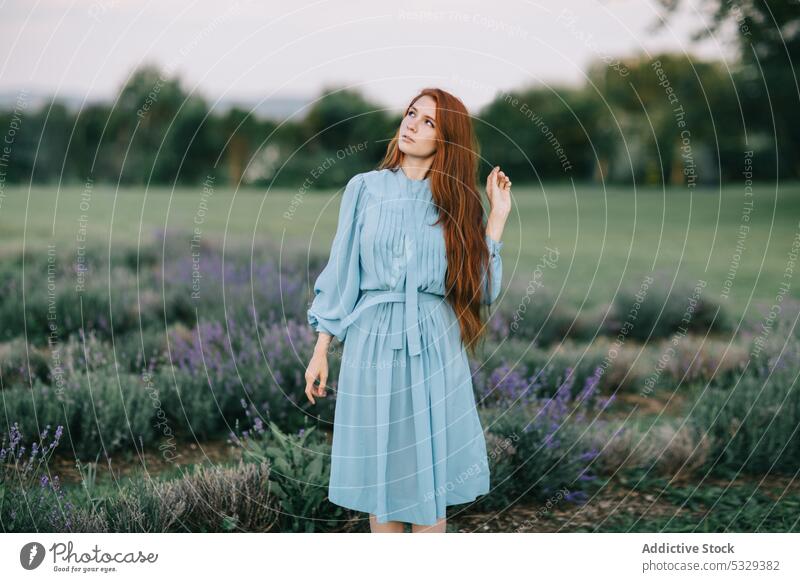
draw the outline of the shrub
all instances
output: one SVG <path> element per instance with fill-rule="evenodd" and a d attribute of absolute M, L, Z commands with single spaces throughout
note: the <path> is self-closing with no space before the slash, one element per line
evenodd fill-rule
<path fill-rule="evenodd" d="M 26 263 L 25 283 L 23 288 L 20 269 L 11 271 L 4 287 L 3 300 L 0 304 L 0 321 L 4 321 L 0 333 L 1 339 L 12 339 L 25 333 L 28 341 L 35 345 L 46 345 L 52 337 L 62 340 L 81 330 L 94 330 L 106 339 L 110 338 L 112 332 L 120 334 L 139 329 L 140 324 L 147 327 L 163 321 L 160 295 L 154 291 L 154 277 L 145 271 L 138 277 L 124 266 L 101 264 L 90 264 L 83 290 L 78 294 L 75 290 L 75 277 L 74 266 L 69 257 L 55 257 L 50 265 L 46 253 L 40 253 L 30 264 Z"/>
<path fill-rule="evenodd" d="M 548 397 L 557 393 L 564 379 L 569 377 L 573 397 L 578 395 L 579 388 L 594 378 L 598 391 L 609 374 L 602 371 L 601 365 L 604 354 L 594 351 L 588 354 L 581 354 L 582 358 L 568 351 L 558 351 L 550 355 L 533 350 L 525 358 L 507 357 L 505 352 L 483 363 L 474 360 L 470 360 L 473 385 L 479 406 L 491 408 L 504 408 L 515 403 L 526 403 L 543 396 Z"/>
<path fill-rule="evenodd" d="M 709 457 L 710 447 L 710 439 L 695 427 L 680 420 L 668 419 L 663 421 L 639 427 L 636 422 L 626 423 L 625 428 L 616 438 L 609 438 L 597 460 L 597 469 L 599 473 L 611 475 L 624 470 L 642 472 L 651 477 L 661 476 L 677 479 L 691 476 L 704 467 Z M 621 430 L 609 424 L 605 432 L 610 435 Z"/>
<path fill-rule="evenodd" d="M 221 416 L 219 427 L 232 425 L 240 410 L 240 402 L 243 397 L 257 405 L 261 413 L 287 430 L 295 431 L 303 426 L 305 399 L 304 361 L 298 361 L 298 355 L 312 354 L 316 333 L 304 322 L 289 321 L 284 324 L 243 325 L 233 321 L 228 322 L 208 321 L 191 331 L 173 330 L 170 335 L 171 352 L 182 393 L 212 393 Z M 330 400 L 318 403 L 313 413 L 331 416 L 334 404 Z M 339 360 L 335 357 L 331 363 L 330 378 L 335 378 Z"/>
<path fill-rule="evenodd" d="M 687 336 L 671 347 L 667 340 L 656 345 L 659 354 L 665 353 L 668 347 L 675 348 L 672 357 L 665 363 L 663 379 L 670 381 L 687 383 L 715 381 L 728 383 L 735 382 L 736 378 L 743 371 L 748 359 L 747 346 L 741 342 L 724 341 L 694 336 Z M 654 360 L 653 366 L 657 365 Z"/>
<path fill-rule="evenodd" d="M 174 433 L 196 439 L 206 439 L 221 431 L 225 423 L 220 407 L 218 388 L 209 385 L 209 381 L 201 370 L 191 371 L 179 368 L 162 367 L 153 376 L 153 385 L 165 414 L 166 422 L 171 425 Z"/>
<path fill-rule="evenodd" d="M 730 331 L 734 328 L 732 316 L 722 305 L 710 298 L 707 289 L 700 289 L 699 298 L 693 298 L 695 284 L 684 281 L 676 282 L 671 290 L 668 285 L 670 273 L 660 273 L 646 291 L 646 295 L 640 305 L 633 326 L 626 329 L 628 337 L 642 341 L 657 338 L 667 338 L 685 326 L 688 332 L 698 333 Z M 614 297 L 611 316 L 606 319 L 604 333 L 608 335 L 616 335 L 622 329 L 633 306 L 638 302 L 639 286 L 627 286 Z M 688 315 L 688 322 L 682 321 L 687 314 L 687 310 L 692 310 Z"/>
<path fill-rule="evenodd" d="M 198 267 L 189 252 L 168 257 L 162 268 L 155 272 L 156 280 L 154 286 L 163 294 L 166 311 L 163 315 L 169 323 L 179 321 L 192 325 L 197 324 L 197 314 L 207 320 L 246 322 L 275 323 L 290 319 L 305 321 L 307 299 L 304 284 L 306 273 L 301 269 L 304 264 L 301 260 L 288 260 L 280 266 L 275 258 L 276 254 L 269 254 L 265 248 L 257 252 L 238 250 L 229 251 L 224 255 L 216 248 L 205 248 L 200 251 L 199 289 L 194 287 Z"/>
<path fill-rule="evenodd" d="M 300 429 L 297 434 L 284 433 L 271 421 L 266 429 L 260 419 L 256 418 L 252 429 L 241 437 L 231 433 L 231 440 L 243 446 L 243 458 L 248 461 L 268 462 L 272 468 L 272 487 L 280 501 L 281 511 L 281 531 L 309 532 L 316 531 L 335 531 L 351 528 L 353 524 L 351 512 L 328 501 L 328 491 L 331 447 L 323 435 L 314 427 Z"/>
<path fill-rule="evenodd" d="M 607 398 L 596 396 L 599 367 L 575 398 L 571 397 L 575 376 L 569 373 L 553 398 L 527 398 L 524 404 L 507 409 L 484 409 L 480 411 L 484 426 L 498 438 L 513 442 L 513 449 L 509 454 L 495 455 L 497 471 L 492 471 L 493 482 L 492 493 L 478 502 L 484 507 L 500 507 L 517 501 L 522 497 L 544 498 L 565 487 L 571 492 L 565 498 L 570 501 L 580 501 L 584 496 L 583 491 L 597 478 L 590 469 L 599 452 L 600 444 L 597 439 L 606 423 L 598 417 L 612 401 L 613 397 Z M 594 415 L 588 428 L 587 421 L 590 415 Z"/>
<path fill-rule="evenodd" d="M 75 288 L 77 274 L 74 254 L 67 252 L 51 255 L 44 251 L 25 254 L 25 281 L 23 286 L 21 254 L 16 261 L 4 261 L 0 268 L 0 322 L 0 340 L 10 340 L 25 334 L 29 344 L 46 345 L 52 333 L 62 341 L 80 330 L 95 330 L 101 339 L 110 341 L 112 333 L 116 336 L 179 323 L 194 326 L 199 317 L 217 320 L 256 321 L 270 325 L 290 318 L 304 323 L 307 304 L 305 262 L 292 256 L 280 266 L 275 258 L 275 250 L 268 246 L 256 249 L 232 247 L 225 256 L 205 239 L 201 244 L 201 290 L 193 297 L 195 266 L 190 249 L 191 233 L 162 233 L 154 240 L 135 248 L 126 246 L 115 250 L 110 258 L 104 253 L 88 248 L 85 257 L 86 274 L 83 289 L 78 293 Z"/>
<path fill-rule="evenodd" d="M 514 305 L 512 309 L 504 305 L 499 309 L 495 311 L 489 322 L 489 337 L 496 341 L 501 341 L 510 337 L 523 340 L 527 343 L 533 342 L 537 345 L 547 345 L 559 341 L 568 335 L 568 331 L 577 335 L 584 333 L 583 328 L 576 327 L 575 313 L 571 311 L 550 294 L 540 290 L 532 295 L 528 294 L 524 295 L 521 301 Z"/>
<path fill-rule="evenodd" d="M 132 373 L 140 373 L 145 369 L 151 372 L 158 370 L 168 361 L 167 354 L 167 334 L 163 328 L 152 327 L 143 329 L 142 333 L 132 332 L 121 335 L 115 335 L 115 343 L 117 355 L 117 359 L 123 367 Z"/>
<path fill-rule="evenodd" d="M 269 468 L 266 464 L 240 463 L 230 466 L 213 466 L 197 465 L 180 478 L 160 481 L 138 476 L 98 501 L 96 508 L 82 507 L 78 513 L 74 530 L 84 532 L 164 533 L 173 532 L 228 532 L 237 531 L 260 532 L 272 531 L 276 522 L 275 501 L 269 490 Z"/>
<path fill-rule="evenodd" d="M 0 345 L 0 378 L 2 382 L 1 388 L 6 388 L 18 385 L 24 385 L 29 386 L 35 379 L 46 380 L 49 373 L 48 353 L 33 346 L 27 346 L 23 338 L 18 338 L 8 343 Z"/>
<path fill-rule="evenodd" d="M 800 390 L 796 382 L 800 371 L 800 341 L 796 336 L 783 335 L 783 348 L 770 353 L 766 364 L 761 367 L 755 358 L 748 369 L 732 385 L 724 380 L 714 381 L 705 389 L 697 387 L 699 395 L 689 418 L 699 429 L 708 433 L 712 439 L 712 451 L 709 468 L 720 471 L 732 470 L 759 473 L 783 473 L 795 475 L 800 467 Z"/>
<path fill-rule="evenodd" d="M 27 458 L 25 452 L 29 448 L 22 444 L 23 436 L 19 424 L 15 422 L 8 432 L 8 439 L 4 434 L 0 450 L 0 525 L 5 532 L 52 531 L 71 531 L 74 505 L 65 499 L 58 476 L 49 476 L 48 464 L 55 448 L 59 444 L 63 431 L 63 426 L 58 426 L 50 443 L 45 442 L 51 427 L 48 424 L 39 436 L 39 440 L 31 444 Z"/>
<path fill-rule="evenodd" d="M 152 426 L 154 409 L 141 378 L 130 374 L 117 374 L 109 367 L 98 370 L 92 370 L 65 374 L 62 385 L 55 388 L 38 381 L 30 388 L 18 387 L 4 391 L 5 408 L 10 416 L 23 419 L 36 419 L 43 424 L 63 424 L 67 430 L 75 454 L 95 458 L 99 450 L 107 453 L 116 450 L 130 448 L 141 438 L 146 443 L 154 442 L 154 433 Z"/>

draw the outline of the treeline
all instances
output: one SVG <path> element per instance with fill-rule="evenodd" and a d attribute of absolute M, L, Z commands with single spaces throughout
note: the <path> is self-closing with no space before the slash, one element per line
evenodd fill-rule
<path fill-rule="evenodd" d="M 484 172 L 498 162 L 520 183 L 544 180 L 608 181 L 618 183 L 693 185 L 740 179 L 745 171 L 755 179 L 800 178 L 800 123 L 794 122 L 798 101 L 778 97 L 794 87 L 771 88 L 752 66 L 744 63 L 733 69 L 723 62 L 698 62 L 684 55 L 665 54 L 618 61 L 600 60 L 590 67 L 583 87 L 534 86 L 499 94 L 486 107 L 474 112 Z M 213 175 L 217 184 L 301 187 L 342 186 L 352 174 L 375 167 L 400 121 L 401 112 L 390 111 L 353 90 L 328 86 L 303 114 L 284 121 L 263 120 L 237 107 L 221 115 L 212 114 L 207 98 L 186 91 L 179 78 L 166 76 L 157 66 L 149 65 L 137 69 L 111 103 L 91 104 L 74 113 L 58 100 L 36 110 L 27 109 L 24 93 L 13 108 L 0 113 L 0 130 L 5 134 L 0 169 L 6 183 L 95 183 L 196 185 Z"/>

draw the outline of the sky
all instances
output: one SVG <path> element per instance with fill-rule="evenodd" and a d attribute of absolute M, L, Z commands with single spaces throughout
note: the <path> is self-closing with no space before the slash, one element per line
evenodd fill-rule
<path fill-rule="evenodd" d="M 313 97 L 329 84 L 352 86 L 387 107 L 401 109 L 420 88 L 437 85 L 458 95 L 469 108 L 480 107 L 502 92 L 533 84 L 580 84 L 591 59 L 612 59 L 641 52 L 684 51 L 702 58 L 733 59 L 732 37 L 710 39 L 700 44 L 689 43 L 690 34 L 705 22 L 697 7 L 709 4 L 698 0 L 686 0 L 681 14 L 658 34 L 649 28 L 662 11 L 654 0 L 451 0 L 402 2 L 337 0 L 253 1 L 213 2 L 209 0 L 0 0 L 0 92 L 32 91 L 110 99 L 136 67 L 146 62 L 159 64 L 167 72 L 180 75 L 188 91 L 197 91 L 210 100 L 279 97 Z"/>

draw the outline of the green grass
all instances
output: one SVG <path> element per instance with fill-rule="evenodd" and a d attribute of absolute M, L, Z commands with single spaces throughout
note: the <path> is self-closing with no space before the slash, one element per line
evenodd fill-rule
<path fill-rule="evenodd" d="M 646 491 L 659 495 L 662 500 L 674 504 L 675 512 L 657 516 L 615 514 L 599 530 L 605 532 L 682 532 L 705 533 L 738 532 L 797 532 L 800 525 L 797 512 L 800 505 L 791 493 L 787 494 L 779 487 L 759 485 L 755 480 L 740 480 L 724 486 L 705 483 L 699 486 L 691 485 L 678 486 L 670 485 L 666 479 L 650 479 L 636 487 L 640 491 Z"/>
<path fill-rule="evenodd" d="M 744 200 L 742 185 L 731 185 L 719 190 L 671 188 L 664 193 L 657 188 L 608 188 L 592 185 L 548 185 L 542 188 L 515 187 L 514 208 L 503 237 L 504 285 L 512 284 L 503 301 L 513 308 L 520 302 L 547 245 L 561 253 L 555 269 L 544 267 L 542 280 L 547 290 L 574 307 L 610 302 L 620 284 L 637 287 L 646 273 L 659 272 L 656 284 L 670 286 L 673 277 L 692 282 L 707 280 L 706 297 L 719 299 L 734 256 Z M 323 192 L 232 190 L 220 188 L 207 201 L 208 209 L 201 225 L 203 239 L 231 245 L 259 245 L 267 241 L 282 244 L 285 252 L 326 253 L 330 248 L 340 199 L 335 190 Z M 800 214 L 800 183 L 791 183 L 777 189 L 771 184 L 755 185 L 750 228 L 729 299 L 724 300 L 739 317 L 749 301 L 773 303 L 781 281 Z M 87 213 L 87 244 L 105 251 L 109 246 L 132 245 L 151 240 L 155 229 L 169 228 L 190 232 L 203 195 L 202 187 L 173 190 L 166 188 L 128 188 L 117 190 L 112 186 L 96 185 L 91 193 L 90 207 Z M 5 256 L 18 254 L 23 247 L 40 249 L 50 242 L 75 248 L 81 214 L 81 187 L 36 187 L 28 194 L 27 188 L 8 187 L 0 204 L 0 252 Z M 792 285 L 791 296 L 800 299 L 800 285 Z M 752 302 L 747 312 L 759 316 Z"/>

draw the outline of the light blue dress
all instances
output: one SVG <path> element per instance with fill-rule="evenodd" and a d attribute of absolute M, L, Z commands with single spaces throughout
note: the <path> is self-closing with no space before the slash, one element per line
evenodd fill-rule
<path fill-rule="evenodd" d="M 329 261 L 314 284 L 314 298 L 308 311 L 308 323 L 317 331 L 324 331 L 344 342 L 335 406 L 329 497 L 334 504 L 376 515 L 379 522 L 396 521 L 430 526 L 446 515 L 446 506 L 466 503 L 489 491 L 490 476 L 485 439 L 475 403 L 471 374 L 454 310 L 443 297 L 447 263 L 442 225 L 432 225 L 439 216 L 430 191 L 430 179 L 412 180 L 399 168 L 370 171 L 354 176 L 345 187 Z M 485 235 L 490 252 L 490 271 L 484 275 L 482 303 L 492 303 L 499 296 L 502 274 L 501 243 Z"/>

